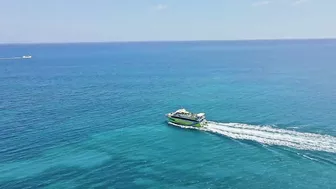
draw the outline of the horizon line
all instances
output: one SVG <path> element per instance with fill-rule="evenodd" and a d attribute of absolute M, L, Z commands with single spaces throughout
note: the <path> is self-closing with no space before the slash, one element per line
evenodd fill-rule
<path fill-rule="evenodd" d="M 293 41 L 314 40 L 336 40 L 336 37 L 327 37 L 325 38 L 270 38 L 250 39 L 205 39 L 185 40 L 140 40 L 120 41 L 81 41 L 75 42 L 77 41 L 69 42 L 10 42 L 4 43 L 0 42 L 0 45 L 24 45 L 37 44 L 35 45 L 42 44 L 83 44 L 104 43 L 160 43 L 181 42 L 233 42 L 238 41 L 236 42 L 243 41 Z"/>

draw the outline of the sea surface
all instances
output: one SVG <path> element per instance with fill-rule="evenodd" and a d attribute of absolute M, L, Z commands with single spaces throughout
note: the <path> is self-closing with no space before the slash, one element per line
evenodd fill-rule
<path fill-rule="evenodd" d="M 336 189 L 336 40 L 271 40 L 265 41 L 145 42 L 129 43 L 35 44 L 0 45 L 0 188 L 9 189 L 66 188 L 157 189 L 214 189 L 221 188 L 244 189 L 290 189 L 294 188 L 317 189 Z M 167 124 L 165 114 L 183 107 L 192 112 L 205 112 L 210 125 L 207 129 L 199 130 L 175 127 Z M 32 54 L 32 59 L 9 58 Z"/>

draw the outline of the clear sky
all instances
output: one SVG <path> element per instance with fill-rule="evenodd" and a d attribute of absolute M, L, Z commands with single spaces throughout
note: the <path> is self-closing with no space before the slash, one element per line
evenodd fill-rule
<path fill-rule="evenodd" d="M 222 40 L 255 39 L 310 38 L 336 38 L 336 0 L 131 0 L 21 0 L 0 0 L 0 43 L 22 43 L 31 42 L 35 43 L 46 42 L 80 42 L 103 41 L 137 41 L 170 40 Z"/>

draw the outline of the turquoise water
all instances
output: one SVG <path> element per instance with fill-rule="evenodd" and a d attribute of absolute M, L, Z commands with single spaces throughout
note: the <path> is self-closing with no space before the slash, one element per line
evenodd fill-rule
<path fill-rule="evenodd" d="M 0 188 L 170 188 L 315 188 L 335 188 L 336 184 L 336 40 L 302 40 L 298 41 L 260 41 L 204 42 L 110 43 L 84 44 L 0 45 L 0 57 L 15 57 L 30 54 L 33 59 L 0 60 Z M 194 112 L 205 112 L 208 120 L 215 122 L 208 131 L 202 131 L 177 128 L 166 124 L 164 115 L 182 107 Z"/>

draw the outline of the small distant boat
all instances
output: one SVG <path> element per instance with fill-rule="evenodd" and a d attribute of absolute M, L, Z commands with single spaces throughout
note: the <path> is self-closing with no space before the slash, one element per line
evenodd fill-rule
<path fill-rule="evenodd" d="M 189 112 L 185 109 L 180 109 L 174 112 L 170 113 L 169 112 L 166 116 L 168 117 L 168 123 L 171 123 L 183 126 L 187 126 L 202 127 L 206 125 L 205 113 L 197 113 L 197 114 Z"/>
<path fill-rule="evenodd" d="M 26 55 L 21 57 L 24 59 L 29 59 L 33 57 L 30 55 Z"/>

